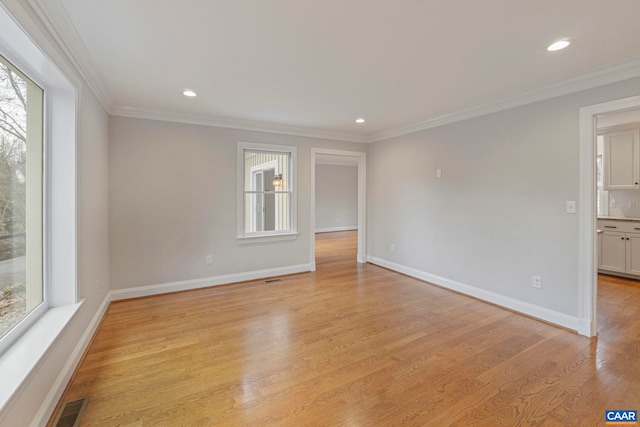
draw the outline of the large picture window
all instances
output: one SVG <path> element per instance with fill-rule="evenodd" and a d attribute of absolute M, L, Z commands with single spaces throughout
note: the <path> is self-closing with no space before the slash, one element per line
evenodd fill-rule
<path fill-rule="evenodd" d="M 239 237 L 255 237 L 291 234 L 295 232 L 294 209 L 294 175 L 293 170 L 295 158 L 295 151 L 292 147 L 270 146 L 257 148 L 253 145 L 247 144 L 241 144 L 239 150 L 242 189 L 241 216 L 242 223 Z"/>
<path fill-rule="evenodd" d="M 43 282 L 42 203 L 43 154 L 43 90 L 0 55 L 0 339 L 44 301 Z"/>

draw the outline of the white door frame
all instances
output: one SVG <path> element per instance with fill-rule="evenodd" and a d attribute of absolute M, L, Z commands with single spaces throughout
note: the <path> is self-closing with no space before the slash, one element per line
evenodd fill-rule
<path fill-rule="evenodd" d="M 355 157 L 358 161 L 358 211 L 357 215 L 358 237 L 357 262 L 362 263 L 366 263 L 366 164 L 366 153 L 331 149 L 311 148 L 310 211 L 310 242 L 310 259 L 312 271 L 316 271 L 315 254 L 315 232 L 316 178 L 316 154 L 323 154 L 334 155 L 346 157 Z"/>
<path fill-rule="evenodd" d="M 613 113 L 640 108 L 640 95 L 584 107 L 580 108 L 580 161 L 580 176 L 579 235 L 579 322 L 578 333 L 592 337 L 597 335 L 597 261 L 596 229 L 597 225 L 596 202 L 596 178 L 595 174 L 596 162 L 596 116 L 609 113 Z"/>

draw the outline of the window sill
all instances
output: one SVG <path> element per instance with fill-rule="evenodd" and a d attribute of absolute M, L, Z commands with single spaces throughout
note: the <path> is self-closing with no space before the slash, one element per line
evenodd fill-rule
<path fill-rule="evenodd" d="M 280 241 L 295 240 L 300 233 L 294 232 L 295 233 L 277 234 L 264 235 L 246 236 L 241 236 L 237 237 L 238 243 L 242 245 L 247 244 L 252 244 L 274 242 Z"/>
<path fill-rule="evenodd" d="M 42 360 L 50 350 L 69 322 L 78 311 L 83 301 L 75 304 L 51 308 L 44 313 L 5 353 L 0 356 L 0 378 L 2 378 L 2 387 L 0 387 L 0 419 L 4 418 L 3 413 L 12 405 L 15 398 L 19 395 L 21 388 L 25 386 L 30 378 L 37 370 Z"/>

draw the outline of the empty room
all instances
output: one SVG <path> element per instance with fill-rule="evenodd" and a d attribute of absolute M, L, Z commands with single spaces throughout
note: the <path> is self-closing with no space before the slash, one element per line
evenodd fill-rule
<path fill-rule="evenodd" d="M 368 1 L 252 0 L 174 1 L 0 0 L 0 426 L 394 426 L 499 425 L 592 426 L 637 422 L 640 397 L 640 181 L 640 4 L 636 1 L 444 1 L 434 0 Z"/>

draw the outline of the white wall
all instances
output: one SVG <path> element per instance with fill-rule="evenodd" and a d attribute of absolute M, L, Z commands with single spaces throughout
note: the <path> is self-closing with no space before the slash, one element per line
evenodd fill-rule
<path fill-rule="evenodd" d="M 112 117 L 110 123 L 110 252 L 112 289 L 125 289 L 281 267 L 310 264 L 310 148 L 315 147 L 364 151 L 367 145 L 293 136 L 119 117 Z M 295 240 L 267 243 L 240 245 L 236 237 L 236 159 L 237 141 L 297 146 L 298 236 Z M 205 265 L 206 254 L 213 254 L 213 265 Z"/>
<path fill-rule="evenodd" d="M 357 186 L 358 170 L 357 166 L 316 164 L 316 222 L 315 227 L 316 231 L 331 231 L 337 229 L 357 229 Z"/>
<path fill-rule="evenodd" d="M 618 83 L 443 126 L 372 144 L 368 154 L 368 255 L 393 268 L 401 267 L 413 274 L 434 278 L 444 286 L 456 287 L 483 296 L 494 296 L 525 304 L 514 304 L 520 308 L 531 308 L 530 312 L 548 314 L 547 318 L 570 320 L 578 315 L 578 215 L 565 214 L 565 201 L 579 200 L 579 107 L 635 95 L 640 92 L 640 78 Z M 532 275 L 542 276 L 542 289 L 533 289 Z M 442 179 L 436 179 L 436 169 L 442 169 Z M 389 249 L 395 243 L 395 253 Z"/>
<path fill-rule="evenodd" d="M 64 368 L 68 361 L 81 355 L 83 348 L 78 347 L 87 337 L 86 332 L 104 307 L 103 303 L 109 287 L 108 214 L 108 115 L 89 88 L 81 83 L 78 108 L 77 151 L 77 242 L 78 254 L 77 259 L 78 297 L 85 302 L 43 358 L 35 372 L 26 381 L 11 405 L 3 411 L 2 425 L 13 426 L 23 426 L 35 422 L 47 422 L 51 405 L 57 403 L 57 392 L 61 393 L 66 385 L 60 373 L 70 375 L 72 371 Z M 62 60 L 63 56 L 51 43 L 52 38 L 30 9 L 22 9 L 24 3 L 6 1 L 8 11 L 20 18 L 23 28 L 34 29 L 29 35 L 35 41 L 66 75 L 77 81 L 82 81 L 68 63 Z M 96 290 L 96 280 L 101 282 L 100 290 Z"/>

